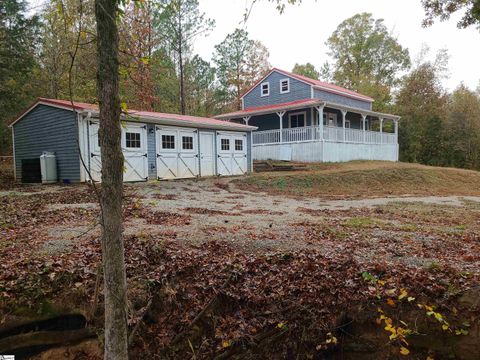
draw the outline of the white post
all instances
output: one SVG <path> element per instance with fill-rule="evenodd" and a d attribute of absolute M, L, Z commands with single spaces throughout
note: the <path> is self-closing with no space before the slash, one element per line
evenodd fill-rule
<path fill-rule="evenodd" d="M 284 142 L 283 141 L 283 116 L 285 113 L 285 111 L 279 111 L 281 112 L 277 112 L 277 115 L 279 116 L 279 120 L 280 138 L 280 143 Z"/>
<path fill-rule="evenodd" d="M 346 140 L 346 117 L 347 111 L 345 110 L 341 110 L 342 115 L 342 119 L 343 135 L 343 142 L 347 141 Z"/>
<path fill-rule="evenodd" d="M 362 114 L 361 113 L 362 118 L 362 122 L 363 138 L 363 142 L 366 143 L 366 115 Z"/>
<path fill-rule="evenodd" d="M 325 105 L 326 104 L 322 104 L 322 105 L 316 107 L 317 113 L 318 111 L 318 115 L 319 133 L 320 131 L 319 138 L 321 140 L 323 140 L 324 135 L 323 130 L 323 112 Z"/>
<path fill-rule="evenodd" d="M 243 119 L 246 125 L 248 125 L 249 121 L 251 117 L 252 116 L 245 116 L 247 117 L 243 117 Z"/>
<path fill-rule="evenodd" d="M 395 119 L 394 122 L 394 126 L 396 149 L 396 161 L 399 161 L 399 152 L 398 135 L 398 119 Z"/>
<path fill-rule="evenodd" d="M 398 120 L 394 120 L 394 127 L 395 139 L 397 145 L 398 143 Z"/>
<path fill-rule="evenodd" d="M 380 142 L 382 145 L 383 141 L 383 120 L 385 120 L 381 117 L 379 117 L 380 127 Z"/>

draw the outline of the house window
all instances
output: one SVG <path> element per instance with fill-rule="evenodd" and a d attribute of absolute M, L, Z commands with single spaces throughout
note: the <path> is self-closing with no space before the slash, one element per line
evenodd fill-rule
<path fill-rule="evenodd" d="M 238 151 L 243 151 L 243 140 L 241 139 L 236 139 L 235 142 L 235 150 Z"/>
<path fill-rule="evenodd" d="M 302 127 L 306 126 L 306 116 L 305 112 L 301 112 L 303 113 L 294 113 L 289 115 L 289 127 L 292 128 L 298 127 Z"/>
<path fill-rule="evenodd" d="M 264 96 L 268 96 L 269 94 L 269 82 L 265 82 L 261 84 L 261 94 L 262 98 Z"/>
<path fill-rule="evenodd" d="M 221 150 L 224 151 L 229 151 L 230 149 L 230 140 L 228 139 L 221 139 Z"/>
<path fill-rule="evenodd" d="M 126 147 L 129 148 L 141 148 L 141 144 L 140 133 L 132 132 L 126 132 L 125 135 L 126 143 Z"/>
<path fill-rule="evenodd" d="M 191 136 L 182 136 L 182 149 L 185 150 L 193 150 L 193 137 Z"/>
<path fill-rule="evenodd" d="M 333 127 L 337 126 L 337 114 L 333 113 L 324 113 L 323 115 L 324 125 L 331 127 Z"/>
<path fill-rule="evenodd" d="M 350 120 L 345 120 L 345 127 L 347 128 L 351 128 L 351 124 Z"/>
<path fill-rule="evenodd" d="M 288 78 L 286 79 L 284 79 L 280 80 L 280 94 L 287 93 L 290 91 L 289 87 L 289 83 L 290 83 Z"/>
<path fill-rule="evenodd" d="M 173 135 L 162 135 L 162 149 L 175 149 L 175 136 Z"/>

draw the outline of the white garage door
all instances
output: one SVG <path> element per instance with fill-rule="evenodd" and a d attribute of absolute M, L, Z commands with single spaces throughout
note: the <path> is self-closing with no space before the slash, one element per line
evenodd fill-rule
<path fill-rule="evenodd" d="M 244 175 L 247 171 L 247 138 L 245 133 L 223 133 L 217 132 L 217 164 L 218 174 L 223 176 L 236 175 Z"/>
<path fill-rule="evenodd" d="M 215 176 L 215 156 L 214 158 L 215 150 L 215 132 L 205 132 L 199 131 L 200 165 L 200 176 Z"/>
<path fill-rule="evenodd" d="M 121 142 L 124 159 L 124 173 L 123 178 L 125 182 L 144 181 L 148 179 L 147 139 L 146 124 L 126 123 L 122 123 L 122 138 Z M 98 135 L 99 123 L 91 121 L 89 125 L 90 173 L 94 181 L 101 181 L 101 164 L 100 147 Z"/>
<path fill-rule="evenodd" d="M 137 124 L 127 123 L 122 128 L 122 148 L 124 156 L 124 181 L 144 181 L 148 180 L 148 166 L 147 143 L 147 126 L 144 124 Z"/>
<path fill-rule="evenodd" d="M 157 167 L 157 175 L 158 179 L 191 178 L 199 175 L 198 140 L 198 131 L 194 129 L 182 128 L 160 127 L 156 126 Z"/>

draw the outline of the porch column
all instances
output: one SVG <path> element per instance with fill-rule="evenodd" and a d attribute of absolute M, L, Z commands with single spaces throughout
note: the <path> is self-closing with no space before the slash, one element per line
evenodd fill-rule
<path fill-rule="evenodd" d="M 383 141 L 383 121 L 384 119 L 380 117 L 379 116 L 380 128 L 379 127 L 380 135 L 380 142 L 382 145 Z"/>
<path fill-rule="evenodd" d="M 361 113 L 362 119 L 362 123 L 363 137 L 363 141 L 365 144 L 366 140 L 366 115 L 362 114 Z"/>
<path fill-rule="evenodd" d="M 277 112 L 277 114 L 279 117 L 279 121 L 280 137 L 279 135 L 280 143 L 284 142 L 283 141 L 283 117 L 285 113 L 285 111 L 279 111 L 281 112 Z"/>
<path fill-rule="evenodd" d="M 394 127 L 395 141 L 397 145 L 398 143 L 398 121 L 396 118 L 394 121 Z"/>
<path fill-rule="evenodd" d="M 343 135 L 343 142 L 347 141 L 346 140 L 346 117 L 347 111 L 343 110 L 341 110 L 342 116 Z"/>
<path fill-rule="evenodd" d="M 248 125 L 249 119 L 250 121 L 251 116 L 247 116 L 243 117 L 243 119 L 246 125 Z"/>
<path fill-rule="evenodd" d="M 321 105 L 316 107 L 316 109 L 318 113 L 318 118 L 319 132 L 320 132 L 319 136 L 319 140 L 323 140 L 324 136 L 323 129 L 323 112 L 325 105 L 326 104 L 321 104 Z"/>

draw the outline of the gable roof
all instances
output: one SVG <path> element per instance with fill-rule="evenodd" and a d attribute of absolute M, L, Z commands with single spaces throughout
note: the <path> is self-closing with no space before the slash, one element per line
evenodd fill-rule
<path fill-rule="evenodd" d="M 243 94 L 241 98 L 242 98 L 250 92 L 260 83 L 265 79 L 273 72 L 277 72 L 286 76 L 288 76 L 312 86 L 317 89 L 333 93 L 352 98 L 363 101 L 369 102 L 373 102 L 374 99 L 365 95 L 359 93 L 336 85 L 328 83 L 318 80 L 309 78 L 305 76 L 296 74 L 283 70 L 276 68 L 272 68 L 266 75 L 259 80 L 248 90 Z"/>
<path fill-rule="evenodd" d="M 127 115 L 122 119 L 132 121 L 147 120 L 155 123 L 182 126 L 196 126 L 206 128 L 210 128 L 228 130 L 228 129 L 235 130 L 251 131 L 256 129 L 256 127 L 247 125 L 223 121 L 211 118 L 186 115 L 175 114 L 145 111 L 141 111 L 129 109 Z M 12 126 L 20 120 L 38 105 L 45 105 L 80 112 L 89 111 L 98 116 L 99 109 L 98 105 L 80 102 L 72 102 L 68 100 L 64 100 L 43 98 L 38 98 L 36 102 L 33 104 L 14 121 L 9 125 Z"/>

